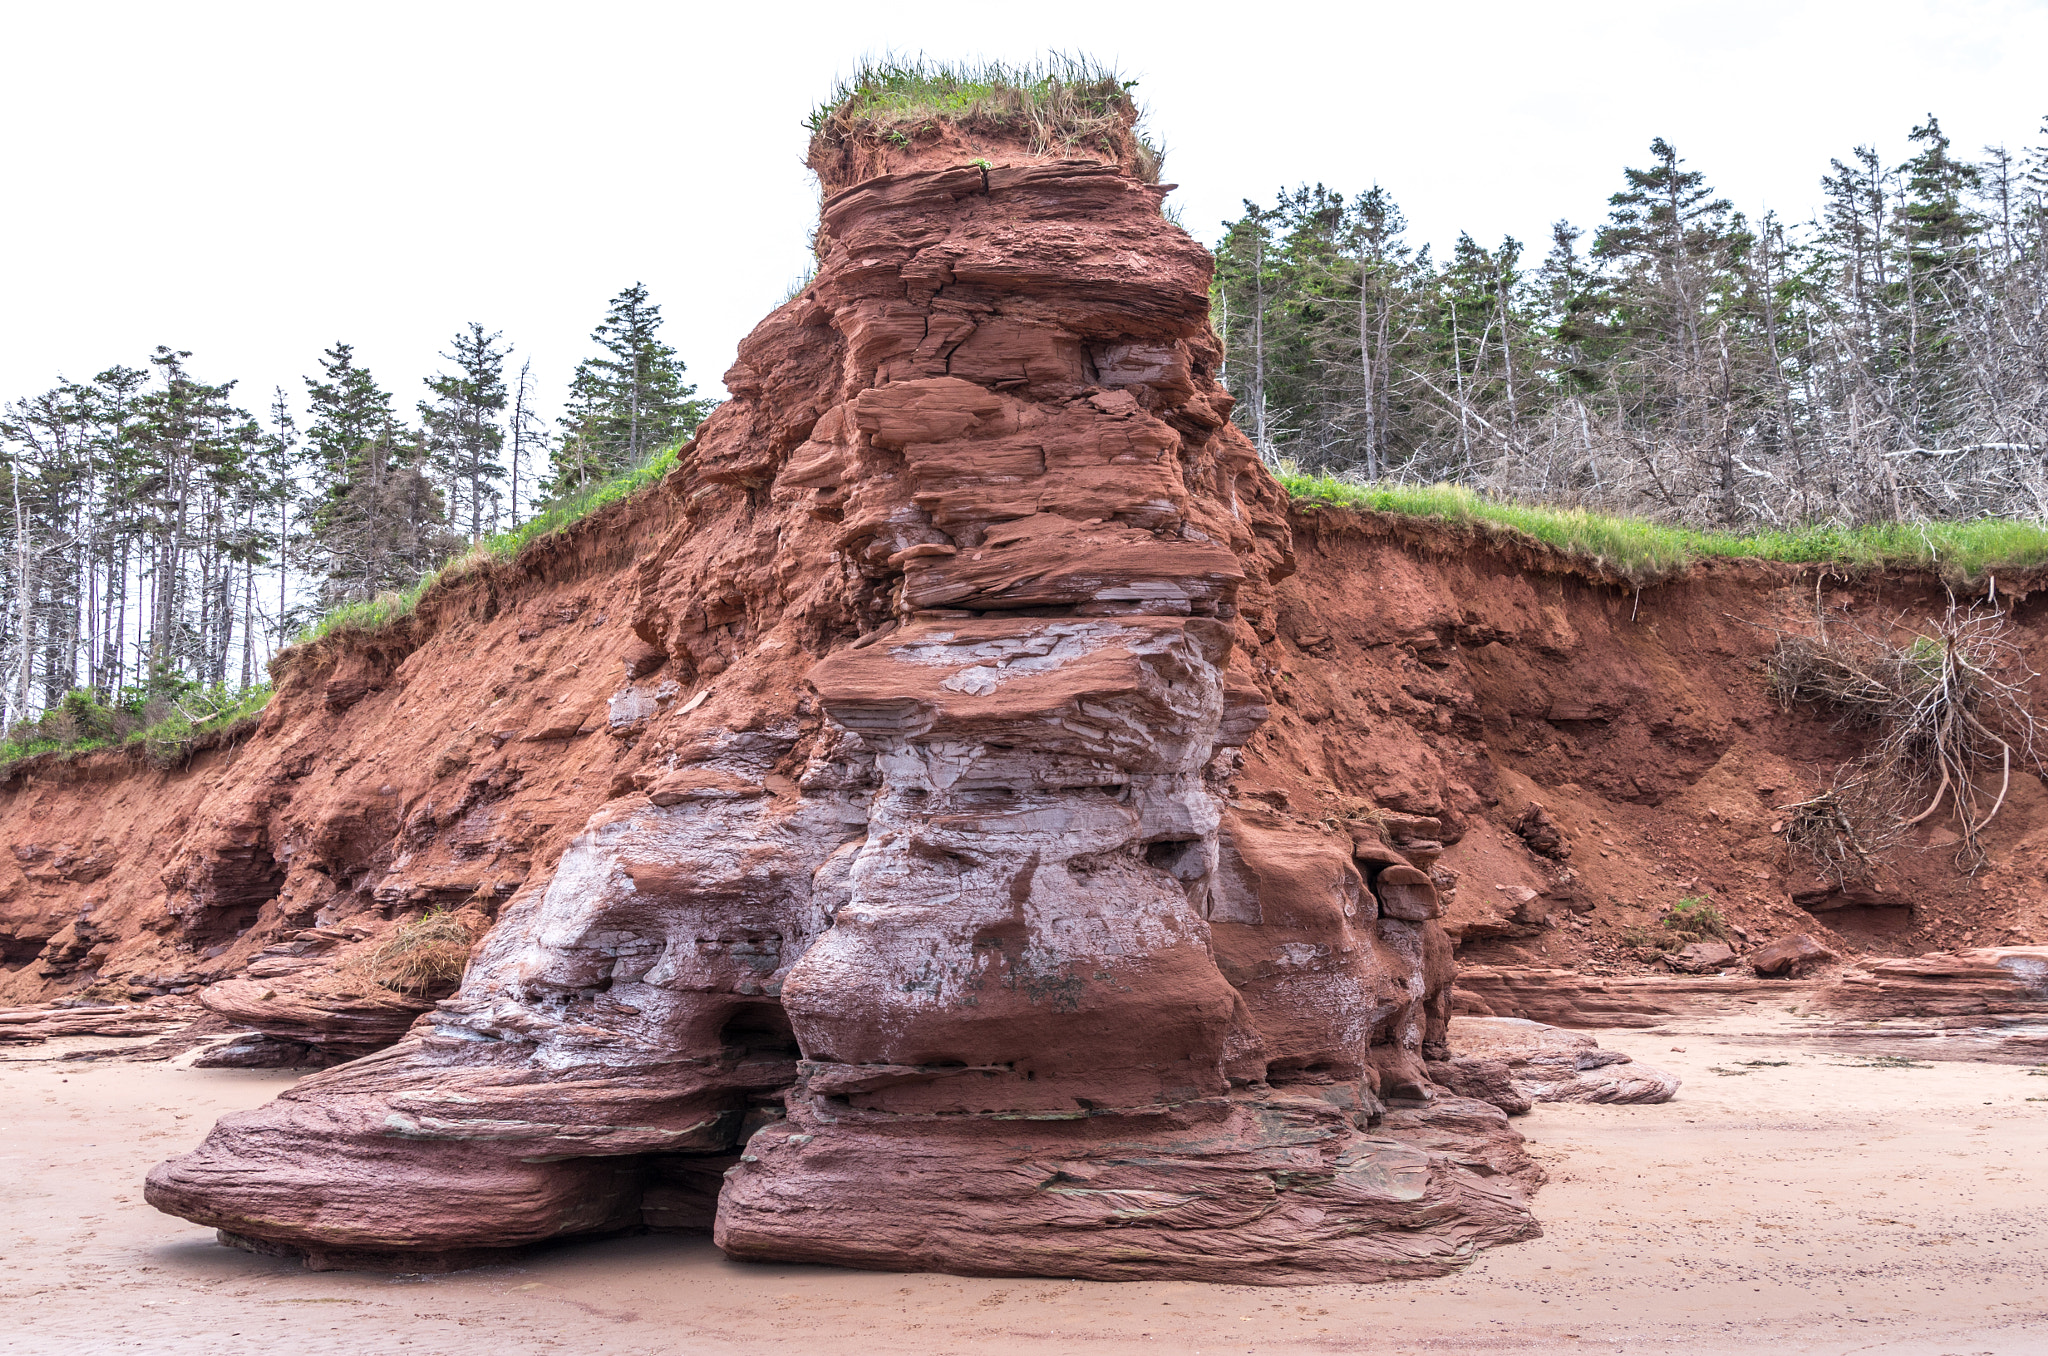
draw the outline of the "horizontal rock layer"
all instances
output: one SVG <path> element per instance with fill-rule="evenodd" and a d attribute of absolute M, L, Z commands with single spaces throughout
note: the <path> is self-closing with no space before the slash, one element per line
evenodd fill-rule
<path fill-rule="evenodd" d="M 825 202 L 819 277 L 743 342 L 729 391 L 670 483 L 682 520 L 641 558 L 626 684 L 598 714 L 527 723 L 566 738 L 603 728 L 653 754 L 568 844 L 543 887 L 518 892 L 473 958 L 460 991 L 395 1047 L 307 1079 L 267 1108 L 226 1118 L 201 1148 L 154 1171 L 148 1199 L 253 1247 L 295 1249 L 320 1265 L 383 1265 L 625 1228 L 711 1222 L 736 1256 L 1000 1274 L 1179 1277 L 1273 1283 L 1433 1274 L 1534 1229 L 1525 1193 L 1539 1178 L 1497 1107 L 1444 1094 L 1425 1065 L 1444 1051 L 1452 966 L 1427 836 L 1313 823 L 1231 795 L 1244 747 L 1269 712 L 1247 659 L 1293 561 L 1280 492 L 1228 417 L 1207 310 L 1208 255 L 1158 213 L 1158 193 L 1105 164 L 1019 162 L 888 175 L 849 186 Z M 360 1015 L 335 1001 L 294 1027 L 347 1036 Z M 253 1026 L 278 999 L 237 988 L 219 998 Z M 441 873 L 486 895 L 491 875 L 451 859 Z"/>

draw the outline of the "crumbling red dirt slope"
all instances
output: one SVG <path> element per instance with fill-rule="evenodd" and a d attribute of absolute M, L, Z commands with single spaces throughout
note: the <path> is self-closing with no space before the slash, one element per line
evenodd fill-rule
<path fill-rule="evenodd" d="M 1445 921 L 1465 963 L 1545 964 L 1624 972 L 1643 968 L 1618 933 L 1690 893 L 1710 896 L 1758 943 L 1789 932 L 1812 932 L 1846 953 L 1893 955 L 2048 940 L 2048 797 L 2025 775 L 1987 834 L 1990 865 L 1973 878 L 1957 866 L 1954 823 L 1931 821 L 1874 887 L 1831 891 L 1772 835 L 1778 806 L 1816 789 L 1862 742 L 1821 712 L 1778 709 L 1761 667 L 1779 628 L 1802 629 L 1814 612 L 1815 570 L 1716 562 L 1640 592 L 1550 557 L 1429 524 L 1331 509 L 1291 515 L 1300 572 L 1275 588 L 1276 611 L 1240 646 L 1273 717 L 1249 742 L 1239 811 L 1311 827 L 1378 808 L 1387 836 L 1427 859 L 1427 841 L 1457 840 L 1434 864 L 1457 871 Z M 120 753 L 20 764 L 0 788 L 0 1004 L 146 996 L 244 975 L 252 961 L 273 980 L 320 971 L 355 939 L 431 907 L 496 911 L 537 867 L 543 876 L 594 808 L 650 779 L 646 718 L 671 674 L 630 684 L 631 671 L 660 657 L 632 632 L 640 558 L 683 521 L 684 477 L 431 596 L 416 615 L 375 636 L 345 635 L 293 653 L 259 729 L 166 771 Z M 1820 580 L 1822 603 L 1838 617 L 1935 616 L 1947 603 L 1941 584 L 1921 575 Z M 2048 653 L 2041 603 L 2026 597 L 2010 614 L 2032 655 Z M 1533 800 L 1557 826 L 1548 857 L 1515 831 Z"/>
<path fill-rule="evenodd" d="M 1239 794 L 1280 804 L 1302 819 L 1350 816 L 1372 804 L 1392 810 L 1392 837 L 1434 838 L 1447 846 L 1433 867 L 1462 963 L 1565 965 L 1596 971 L 1642 970 L 1645 961 L 1619 939 L 1689 895 L 1709 899 L 1739 928 L 1738 951 L 1792 933 L 1809 933 L 1841 953 L 1904 956 L 1969 945 L 2009 945 L 2048 940 L 2048 795 L 2034 771 L 2015 776 L 2005 807 L 1984 836 L 1990 862 L 1972 876 L 1948 812 L 1927 821 L 1873 880 L 1838 887 L 1780 841 L 1784 805 L 1816 793 L 1869 736 L 1812 707 L 1779 708 L 1764 664 L 1782 634 L 1811 634 L 1818 608 L 1830 626 L 1894 632 L 1939 620 L 1951 599 L 1941 582 L 1921 574 L 1838 577 L 1819 569 L 1750 562 L 1703 562 L 1680 579 L 1640 590 L 1551 557 L 1430 524 L 1339 510 L 1312 510 L 1293 520 L 1300 572 L 1280 593 L 1274 623 L 1248 651 L 1276 715 L 1251 741 Z M 2030 654 L 2048 656 L 2043 605 L 2004 582 L 1998 596 Z"/>

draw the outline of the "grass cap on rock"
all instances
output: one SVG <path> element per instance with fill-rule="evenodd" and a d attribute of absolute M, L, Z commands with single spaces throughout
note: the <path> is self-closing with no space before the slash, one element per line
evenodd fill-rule
<path fill-rule="evenodd" d="M 1089 57 L 1050 54 L 1039 61 L 1017 65 L 991 61 L 950 63 L 888 55 L 861 62 L 806 119 L 811 134 L 806 161 L 828 193 L 885 173 L 965 165 L 979 159 L 1087 159 L 1114 164 L 1146 183 L 1157 183 L 1164 152 L 1138 130 L 1144 116 L 1130 92 L 1136 81 Z"/>

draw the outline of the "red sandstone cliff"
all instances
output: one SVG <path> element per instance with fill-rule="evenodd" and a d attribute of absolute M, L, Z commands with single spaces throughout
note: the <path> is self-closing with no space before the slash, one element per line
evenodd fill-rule
<path fill-rule="evenodd" d="M 2048 942 L 2048 910 L 2034 884 L 2048 868 L 2048 794 L 2037 775 L 2015 776 L 2006 806 L 1985 834 L 1990 863 L 1974 876 L 1959 866 L 1954 821 L 1931 817 L 1871 882 L 1836 888 L 1778 839 L 1786 804 L 1813 794 L 1868 738 L 1824 711 L 1777 705 L 1764 664 L 1781 634 L 1810 631 L 1817 600 L 1834 625 L 1924 624 L 1943 615 L 1950 598 L 1941 581 L 1921 574 L 1838 575 L 1817 568 L 1728 561 L 1701 563 L 1679 579 L 1640 590 L 1593 576 L 1545 553 L 1428 524 L 1334 510 L 1309 510 L 1293 519 L 1300 573 L 1279 592 L 1274 626 L 1251 657 L 1275 716 L 1250 742 L 1239 795 L 1281 802 L 1302 819 L 1344 814 L 1367 802 L 1393 811 L 1391 838 L 1435 838 L 1446 846 L 1431 868 L 1449 892 L 1446 920 L 1465 964 L 1567 965 L 1605 971 L 1643 968 L 1618 937 L 1691 894 L 1710 898 L 1744 934 L 1742 947 L 1809 932 L 1843 955 L 1909 956 L 1958 947 Z M 2048 604 L 2004 580 L 1999 593 L 2017 635 L 2035 660 L 2048 656 Z"/>
<path fill-rule="evenodd" d="M 1931 820 L 1877 891 L 1827 892 L 1770 834 L 1776 811 L 1859 746 L 1821 714 L 1777 709 L 1759 667 L 1773 640 L 1761 625 L 1799 626 L 1814 605 L 1812 570 L 1718 562 L 1637 594 L 1535 554 L 1423 524 L 1317 509 L 1291 519 L 1301 572 L 1281 584 L 1261 634 L 1238 638 L 1272 718 L 1249 743 L 1237 798 L 1242 812 L 1312 825 L 1372 806 L 1394 812 L 1394 840 L 1455 838 L 1439 863 L 1459 873 L 1445 919 L 1465 962 L 1633 967 L 1614 943 L 1621 925 L 1704 889 L 1755 939 L 1811 931 L 1847 953 L 1906 956 L 1953 947 L 2048 941 L 2048 920 L 2033 884 L 2048 868 L 2048 802 L 2035 778 L 2016 779 L 2011 803 L 1987 832 L 1991 867 L 1972 879 L 1945 852 L 1954 827 Z M 18 766 L 0 787 L 0 1004 L 138 997 L 300 963 L 323 962 L 394 919 L 472 901 L 493 914 L 537 868 L 542 877 L 596 807 L 651 783 L 644 716 L 674 703 L 666 669 L 629 676 L 658 655 L 632 632 L 641 560 L 683 516 L 684 478 L 430 597 L 416 616 L 377 636 L 341 636 L 293 655 L 260 729 L 167 772 L 115 753 Z M 1826 581 L 1827 605 L 1852 617 L 1942 607 L 1941 584 L 1925 576 Z M 1531 799 L 1545 806 L 1572 852 L 1562 860 L 1531 852 L 1513 828 Z M 2031 654 L 2048 654 L 2048 620 L 2033 597 L 2011 612 Z"/>
<path fill-rule="evenodd" d="M 827 190 L 819 279 L 744 341 L 721 407 L 667 486 L 680 520 L 645 538 L 632 591 L 551 619 L 584 634 L 539 663 L 562 691 L 501 731 L 490 714 L 378 769 L 374 794 L 403 807 L 390 865 L 490 899 L 487 861 L 526 871 L 482 792 L 506 775 L 492 754 L 513 743 L 619 736 L 550 782 L 612 774 L 551 870 L 527 875 L 454 994 L 394 1048 L 319 1074 L 150 1175 L 149 1200 L 253 1247 L 301 1252 L 316 1264 L 417 1266 L 529 1241 L 690 1218 L 715 1187 L 716 1240 L 737 1256 L 995 1273 L 1291 1281 L 1433 1273 L 1533 1230 L 1522 1189 L 1537 1176 L 1498 1108 L 1434 1088 L 1424 1060 L 1443 1057 L 1452 964 L 1433 885 L 1399 853 L 1230 803 L 1242 746 L 1267 714 L 1244 653 L 1275 625 L 1274 587 L 1292 571 L 1284 498 L 1229 419 L 1206 315 L 1209 256 L 1158 212 L 1160 192 L 1107 163 L 1042 159 L 938 168 L 926 154 Z M 633 678 L 598 711 L 580 659 L 590 634 L 628 620 L 635 640 L 613 652 Z M 322 686 L 325 706 L 361 706 L 379 674 L 340 670 Z M 227 1005 L 244 1014 L 266 1001 L 255 972 Z M 419 699 L 396 681 L 387 722 Z"/>
<path fill-rule="evenodd" d="M 2041 857 L 2044 796 L 2030 780 L 1994 830 L 1988 891 L 1923 853 L 1868 899 L 1814 892 L 1769 835 L 1771 811 L 1852 746 L 1820 719 L 1771 708 L 1755 665 L 1772 638 L 1736 619 L 1792 620 L 1813 603 L 1809 572 L 1725 565 L 1632 596 L 1545 559 L 1346 514 L 1289 515 L 1227 416 L 1205 320 L 1206 257 L 1118 167 L 1022 157 L 984 172 L 923 159 L 831 187 L 820 280 L 751 335 L 727 383 L 734 395 L 661 490 L 438 593 L 390 633 L 334 639 L 294 656 L 258 732 L 165 774 L 109 756 L 19 770 L 3 792 L 13 874 L 0 882 L 11 1000 L 186 988 L 243 1026 L 351 1055 L 389 1045 L 425 1008 L 333 962 L 431 906 L 498 921 L 461 990 L 397 1048 L 316 1077 L 157 1176 L 152 1198 L 259 1245 L 392 1266 L 567 1233 L 717 1220 L 734 1253 L 888 1266 L 1277 1280 L 1435 1270 L 1529 1227 L 1513 1178 L 1530 1174 L 1497 1112 L 1432 1093 L 1424 1056 L 1441 1056 L 1454 939 L 1471 959 L 1614 964 L 1617 926 L 1705 888 L 1755 937 L 1837 922 L 1837 945 L 1905 951 L 2034 923 L 2014 883 Z M 1835 586 L 1829 606 L 1934 605 L 1928 580 Z"/>
<path fill-rule="evenodd" d="M 1312 825 L 1379 806 L 1396 841 L 1455 839 L 1438 862 L 1459 873 L 1445 919 L 1465 961 L 1632 968 L 1615 934 L 1683 894 L 1707 890 L 1754 939 L 1811 931 L 1843 951 L 1895 956 L 2048 938 L 2035 880 L 2048 870 L 2048 802 L 2034 778 L 2016 779 L 2010 804 L 1986 833 L 1992 865 L 1973 879 L 1950 860 L 1952 826 L 1931 820 L 1876 891 L 1827 892 L 1771 835 L 1777 807 L 1819 783 L 1859 742 L 1818 713 L 1777 709 L 1759 667 L 1773 640 L 1761 625 L 1799 626 L 1814 605 L 1812 570 L 1721 562 L 1637 594 L 1538 555 L 1427 525 L 1317 509 L 1291 519 L 1301 572 L 1280 584 L 1262 636 L 1238 637 L 1272 718 L 1248 743 L 1238 811 Z M 628 676 L 657 655 L 631 631 L 639 559 L 682 517 L 678 481 L 429 598 L 419 614 L 384 634 L 338 637 L 293 656 L 259 730 L 167 772 L 115 753 L 17 767 L 0 790 L 0 1004 L 137 997 L 327 958 L 394 919 L 472 901 L 494 913 L 537 868 L 543 876 L 595 807 L 652 782 L 643 715 L 662 709 L 666 670 Z M 1930 577 L 1886 576 L 1826 583 L 1827 605 L 1851 616 L 1940 609 L 1943 589 Z M 1562 860 L 1531 852 L 1513 828 L 1531 799 L 1545 806 L 1572 852 Z M 2011 612 L 2032 654 L 2048 653 L 2048 619 L 2032 597 Z"/>

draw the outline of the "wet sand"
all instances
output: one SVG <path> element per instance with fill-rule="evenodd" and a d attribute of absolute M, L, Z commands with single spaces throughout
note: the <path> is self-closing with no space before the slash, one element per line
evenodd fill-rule
<path fill-rule="evenodd" d="M 1466 1272 L 1430 1281 L 1286 1288 L 957 1278 L 731 1263 L 703 1238 L 645 1237 L 559 1248 L 511 1265 L 432 1277 L 315 1273 L 214 1245 L 211 1233 L 149 1209 L 139 1190 L 148 1165 L 195 1143 L 221 1112 L 262 1103 L 293 1081 L 287 1074 L 56 1060 L 65 1050 L 116 1044 L 78 1039 L 0 1054 L 0 1353 L 254 1354 L 403 1352 L 519 1356 L 529 1353 L 933 1353 L 1640 1352 L 2001 1356 L 2048 1352 L 2048 1078 L 2011 1065 L 1870 1066 L 1870 1057 L 1733 1038 L 1634 1031 L 1598 1033 L 1602 1043 L 1685 1075 L 1679 1099 L 1662 1107 L 1542 1107 L 1517 1122 L 1552 1175 L 1536 1202 L 1545 1238 L 1482 1254 Z"/>

